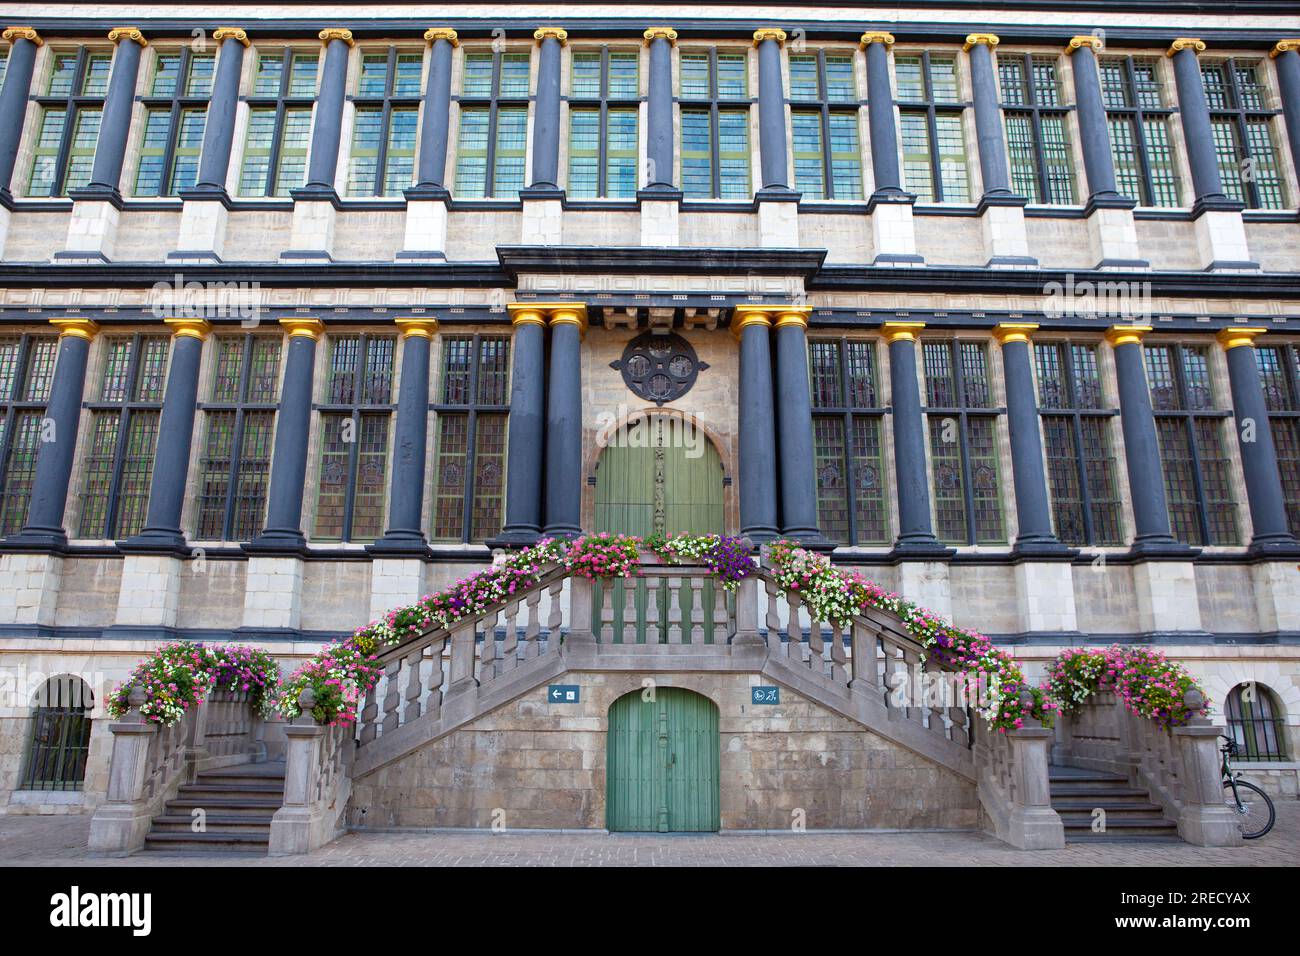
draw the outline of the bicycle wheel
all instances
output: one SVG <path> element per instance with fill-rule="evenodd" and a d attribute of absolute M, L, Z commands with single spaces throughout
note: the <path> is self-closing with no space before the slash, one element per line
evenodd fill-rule
<path fill-rule="evenodd" d="M 1261 837 L 1270 831 L 1275 821 L 1275 810 L 1271 800 L 1261 789 L 1253 784 L 1239 780 L 1235 781 L 1236 791 L 1235 798 L 1233 792 L 1233 781 L 1225 780 L 1223 784 L 1225 791 L 1225 801 L 1229 808 L 1239 815 L 1239 821 L 1244 839 L 1255 839 Z"/>

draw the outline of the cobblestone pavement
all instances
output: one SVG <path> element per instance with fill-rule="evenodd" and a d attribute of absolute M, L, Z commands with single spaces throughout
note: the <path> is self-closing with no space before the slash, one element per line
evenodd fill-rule
<path fill-rule="evenodd" d="M 1071 845 L 1060 851 L 1019 852 L 984 834 L 971 832 L 811 833 L 696 835 L 652 835 L 583 833 L 391 832 L 350 833 L 306 857 L 270 858 L 256 854 L 181 854 L 142 853 L 122 860 L 91 857 L 87 851 L 88 816 L 0 816 L 0 865 L 150 866 L 155 865 L 287 866 L 362 866 L 377 865 L 430 866 L 805 866 L 809 865 L 898 866 L 918 865 L 965 866 L 1065 865 L 1069 866 L 1296 865 L 1300 862 L 1300 801 L 1279 804 L 1277 826 L 1267 837 L 1238 849 L 1199 848 L 1183 844 L 1109 844 Z"/>

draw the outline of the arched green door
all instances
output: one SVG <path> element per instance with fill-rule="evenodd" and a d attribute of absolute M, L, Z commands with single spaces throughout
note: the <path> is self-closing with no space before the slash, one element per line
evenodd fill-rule
<path fill-rule="evenodd" d="M 681 688 L 661 687 L 654 690 L 654 700 L 645 700 L 643 691 L 631 692 L 612 703 L 608 717 L 606 826 L 612 831 L 689 832 L 719 830 L 719 733 L 717 708 L 708 698 Z"/>

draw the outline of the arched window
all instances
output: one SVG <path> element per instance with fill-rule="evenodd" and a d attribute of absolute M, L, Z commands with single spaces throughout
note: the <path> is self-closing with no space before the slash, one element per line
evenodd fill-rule
<path fill-rule="evenodd" d="M 1227 697 L 1225 708 L 1229 733 L 1240 749 L 1242 759 L 1256 761 L 1283 761 L 1288 760 L 1284 727 L 1284 711 L 1271 691 L 1262 685 L 1248 682 L 1234 687 Z"/>
<path fill-rule="evenodd" d="M 60 675 L 49 679 L 39 688 L 33 701 L 34 709 L 27 764 L 22 783 L 22 790 L 81 790 L 83 785 L 91 731 L 91 713 L 94 703 L 93 695 L 87 684 L 79 678 L 71 675 Z"/>

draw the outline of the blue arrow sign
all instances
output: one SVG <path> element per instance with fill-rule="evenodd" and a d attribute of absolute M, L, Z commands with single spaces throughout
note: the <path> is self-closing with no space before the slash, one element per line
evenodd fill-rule
<path fill-rule="evenodd" d="M 780 688 L 777 686 L 755 686 L 751 688 L 752 696 L 751 695 L 752 704 L 759 705 L 774 705 L 780 703 Z"/>
<path fill-rule="evenodd" d="M 555 704 L 571 704 L 580 702 L 580 685 L 549 685 L 547 692 L 548 702 Z"/>

